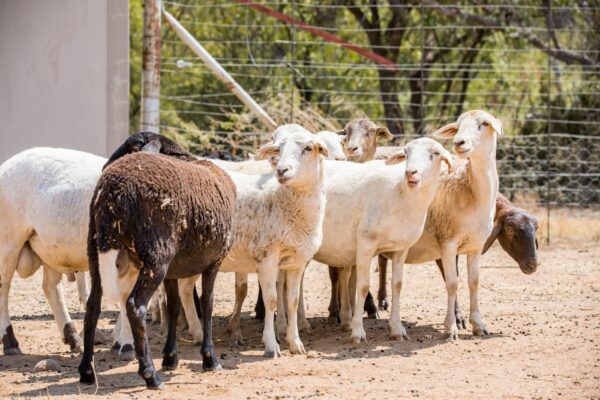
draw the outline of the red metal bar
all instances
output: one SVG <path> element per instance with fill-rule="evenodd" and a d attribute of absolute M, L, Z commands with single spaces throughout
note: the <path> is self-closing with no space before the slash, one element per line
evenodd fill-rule
<path fill-rule="evenodd" d="M 289 24 L 323 38 L 328 41 L 335 43 L 377 63 L 383 65 L 389 70 L 394 71 L 398 69 L 397 64 L 390 60 L 373 52 L 348 42 L 337 36 L 308 24 L 304 22 L 290 17 L 286 15 L 250 0 L 233 0 L 236 2 L 254 9 L 262 13 L 276 18 Z"/>

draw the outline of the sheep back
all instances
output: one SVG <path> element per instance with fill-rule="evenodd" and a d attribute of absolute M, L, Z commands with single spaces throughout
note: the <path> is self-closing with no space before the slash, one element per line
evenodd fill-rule
<path fill-rule="evenodd" d="M 176 253 L 166 277 L 178 278 L 198 273 L 216 262 L 220 263 L 230 248 L 232 222 L 236 204 L 235 186 L 226 173 L 210 162 L 205 160 L 183 161 L 159 154 L 150 154 L 141 152 L 127 155 L 114 162 L 104 171 L 97 185 L 91 210 L 92 216 L 91 222 L 96 233 L 95 239 L 98 250 L 103 252 L 113 249 L 121 250 L 125 247 L 140 259 L 164 262 L 161 256 Z M 195 270 L 189 270 L 188 265 L 194 265 Z"/>

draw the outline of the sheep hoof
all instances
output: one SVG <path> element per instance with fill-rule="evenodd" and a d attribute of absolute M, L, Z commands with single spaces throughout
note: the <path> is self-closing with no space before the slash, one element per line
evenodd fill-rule
<path fill-rule="evenodd" d="M 381 301 L 380 299 L 378 306 L 379 310 L 383 310 L 387 311 L 389 306 L 389 305 L 386 299 L 382 299 Z"/>
<path fill-rule="evenodd" d="M 20 347 L 13 347 L 9 348 L 5 348 L 4 351 L 3 350 L 5 356 L 16 356 L 23 355 L 22 351 L 18 348 Z"/>
<path fill-rule="evenodd" d="M 111 348 L 111 353 L 116 356 L 118 356 L 120 351 L 121 346 L 119 342 L 118 341 L 114 343 Z"/>
<path fill-rule="evenodd" d="M 408 341 L 410 340 L 406 332 L 400 332 L 396 333 L 393 333 L 390 335 L 392 340 L 403 341 Z"/>
<path fill-rule="evenodd" d="M 118 359 L 122 361 L 133 361 L 135 358 L 135 353 L 132 345 L 130 344 L 124 344 L 120 349 L 118 356 Z"/>
<path fill-rule="evenodd" d="M 84 367 L 80 366 L 79 368 L 80 378 L 80 383 L 91 385 L 95 383 L 96 381 L 94 373 L 92 367 Z"/>
<path fill-rule="evenodd" d="M 178 358 L 177 354 L 173 354 L 175 355 L 164 355 L 162 363 L 162 369 L 166 371 L 172 371 L 177 369 L 178 365 Z"/>
<path fill-rule="evenodd" d="M 456 327 L 455 329 L 450 332 L 448 332 L 446 333 L 446 337 L 447 341 L 454 341 L 459 339 L 458 335 L 458 331 Z"/>
<path fill-rule="evenodd" d="M 160 382 L 157 386 L 149 385 L 147 385 L 147 388 L 151 390 L 164 390 L 165 388 L 165 386 L 163 382 Z"/>
<path fill-rule="evenodd" d="M 204 368 L 204 365 L 202 369 L 203 372 L 207 372 L 218 371 L 223 370 L 223 368 L 218 362 L 217 364 L 211 367 Z"/>
<path fill-rule="evenodd" d="M 291 354 L 306 354 L 306 351 L 303 344 L 299 338 L 295 338 L 297 339 L 288 340 L 289 348 Z"/>
<path fill-rule="evenodd" d="M 331 314 L 330 314 L 328 318 L 328 324 L 335 325 L 340 323 L 341 322 L 338 316 Z"/>
<path fill-rule="evenodd" d="M 368 319 L 379 319 L 379 316 L 377 311 L 370 313 L 368 313 Z"/>
<path fill-rule="evenodd" d="M 472 332 L 474 336 L 485 336 L 489 335 L 489 332 L 483 324 L 478 325 L 480 326 L 474 325 Z"/>
<path fill-rule="evenodd" d="M 279 348 L 279 346 L 278 346 L 274 349 L 276 350 L 265 350 L 264 354 L 262 355 L 266 358 L 276 358 L 281 356 L 281 352 Z"/>

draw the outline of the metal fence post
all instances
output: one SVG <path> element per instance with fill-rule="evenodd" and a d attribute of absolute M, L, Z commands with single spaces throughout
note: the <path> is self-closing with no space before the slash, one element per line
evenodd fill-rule
<path fill-rule="evenodd" d="M 160 68 L 161 32 L 161 4 L 162 0 L 144 0 L 143 42 L 142 83 L 141 118 L 141 130 L 159 133 L 160 111 Z"/>
<path fill-rule="evenodd" d="M 552 128 L 551 87 L 552 81 L 551 60 L 550 51 L 546 52 L 547 58 L 547 130 L 546 134 L 547 138 L 547 148 L 546 152 L 547 158 L 546 185 L 546 225 L 547 233 L 546 244 L 550 245 L 550 195 L 551 191 L 550 188 L 551 166 L 551 134 Z M 549 50 L 552 46 L 551 41 L 551 10 L 552 0 L 547 0 L 547 14 L 546 18 L 547 30 L 547 46 Z"/>

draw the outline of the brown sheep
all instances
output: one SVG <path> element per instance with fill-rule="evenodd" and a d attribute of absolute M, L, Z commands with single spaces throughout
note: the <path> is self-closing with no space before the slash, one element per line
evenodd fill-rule
<path fill-rule="evenodd" d="M 177 279 L 202 274 L 202 304 L 204 331 L 202 347 L 203 370 L 212 370 L 221 368 L 214 354 L 212 335 L 212 293 L 217 272 L 231 245 L 231 231 L 236 201 L 236 188 L 226 173 L 211 162 L 206 160 L 184 161 L 161 155 L 142 152 L 124 156 L 105 169 L 97 185 L 90 207 L 90 221 L 88 239 L 88 256 L 90 261 L 91 293 L 88 300 L 84 326 L 84 352 L 79 369 L 81 382 L 90 384 L 96 382 L 92 362 L 94 333 L 100 311 L 101 298 L 103 291 L 108 299 L 125 305 L 134 336 L 134 345 L 139 364 L 138 372 L 145 380 L 149 388 L 162 388 L 163 384 L 153 365 L 146 334 L 145 317 L 149 299 L 164 279 L 169 309 L 169 332 L 163 352 L 163 369 L 175 369 L 178 363 L 175 330 L 180 304 L 177 292 Z"/>

